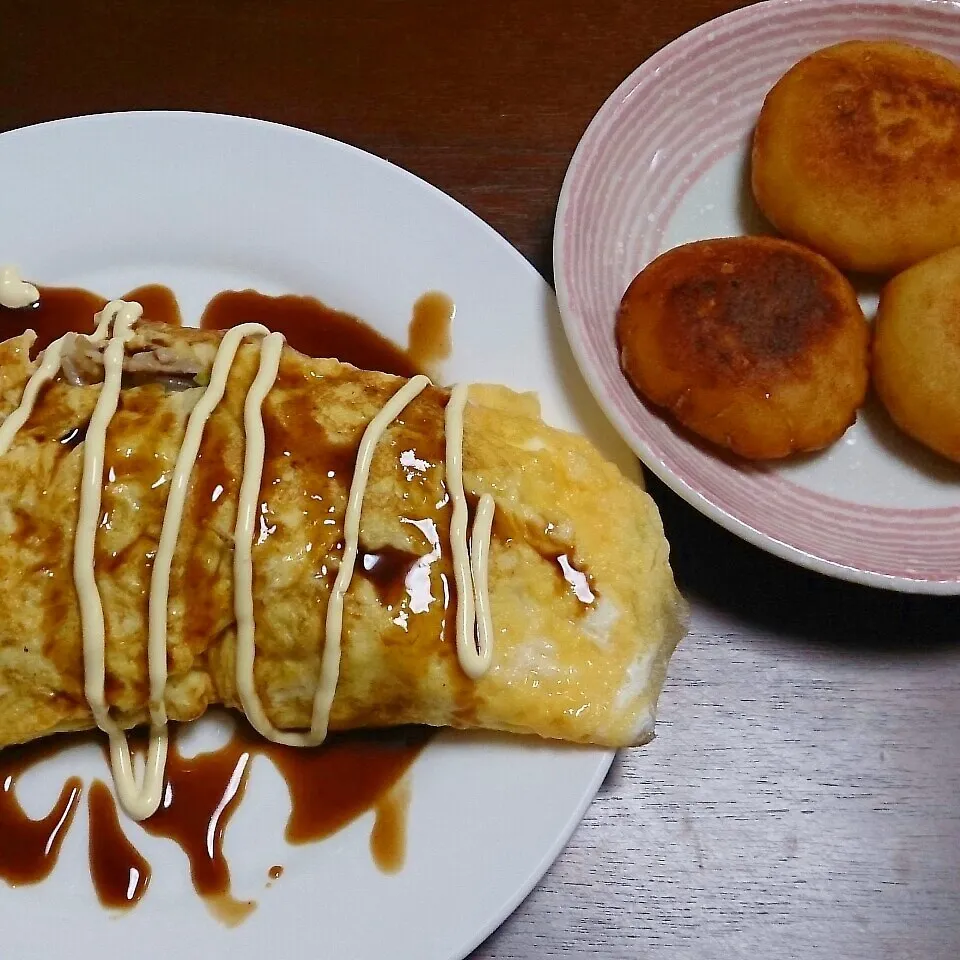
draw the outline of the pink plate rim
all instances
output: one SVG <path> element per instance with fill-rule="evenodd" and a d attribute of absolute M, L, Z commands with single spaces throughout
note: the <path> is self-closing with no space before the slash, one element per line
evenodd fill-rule
<path fill-rule="evenodd" d="M 930 43 L 948 16 L 960 29 L 960 3 L 953 0 L 765 0 L 706 22 L 666 45 L 631 73 L 606 100 L 585 131 L 569 164 L 559 197 L 554 234 L 555 284 L 563 325 L 576 360 L 595 398 L 633 451 L 674 492 L 729 531 L 783 559 L 840 579 L 902 592 L 960 595 L 960 507 L 901 509 L 868 506 L 809 491 L 774 472 L 739 470 L 745 479 L 724 486 L 721 460 L 673 431 L 667 442 L 639 424 L 660 420 L 636 399 L 619 369 L 611 334 L 613 316 L 591 313 L 578 288 L 584 274 L 596 284 L 607 278 L 591 276 L 585 244 L 578 248 L 572 235 L 585 226 L 577 205 L 591 175 L 595 182 L 609 156 L 597 156 L 616 139 L 611 135 L 630 125 L 628 107 L 631 97 L 664 88 L 658 77 L 680 70 L 689 53 L 718 37 L 722 41 L 772 23 L 822 14 L 825 20 L 846 14 L 850 37 L 899 34 L 907 23 L 912 30 L 930 30 Z M 721 132 L 716 142 L 705 146 L 683 183 L 696 178 L 737 147 L 727 130 Z M 927 551 L 918 574 L 907 560 L 895 560 L 898 543 L 916 548 L 917 530 L 922 528 Z M 813 508 L 822 520 L 822 544 L 805 540 L 801 529 Z M 676 204 L 663 209 L 646 233 L 662 232 Z M 588 209 L 596 222 L 609 213 L 601 207 Z M 658 251 L 653 249 L 640 262 L 648 262 Z M 960 32 L 957 28 L 956 54 L 960 53 Z M 656 112 L 650 122 L 656 128 Z"/>

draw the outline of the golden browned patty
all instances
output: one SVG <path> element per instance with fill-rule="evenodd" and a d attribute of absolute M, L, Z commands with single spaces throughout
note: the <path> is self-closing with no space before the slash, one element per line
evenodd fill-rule
<path fill-rule="evenodd" d="M 740 237 L 690 243 L 662 254 L 634 279 L 621 301 L 616 327 L 622 367 L 634 387 L 652 403 L 670 410 L 682 424 L 704 437 L 749 458 L 766 459 L 819 449 L 835 441 L 854 420 L 865 395 L 868 379 L 868 328 L 850 283 L 823 257 L 788 241 L 766 237 Z"/>
<path fill-rule="evenodd" d="M 960 243 L 960 70 L 949 60 L 909 45 L 890 41 L 851 41 L 824 49 L 795 64 L 768 93 L 760 114 L 753 143 L 752 185 L 760 209 L 785 236 L 813 247 L 844 269 L 889 274 Z"/>
<path fill-rule="evenodd" d="M 876 324 L 873 374 L 876 390 L 895 422 L 908 434 L 952 460 L 960 462 L 960 247 L 929 259 L 900 274 L 888 283 L 882 292 Z"/>

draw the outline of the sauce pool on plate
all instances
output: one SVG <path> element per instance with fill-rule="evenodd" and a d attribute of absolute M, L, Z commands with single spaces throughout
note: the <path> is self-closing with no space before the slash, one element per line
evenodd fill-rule
<path fill-rule="evenodd" d="M 64 737 L 31 745 L 8 747 L 0 752 L 0 862 L 0 877 L 12 886 L 37 883 L 48 876 L 56 864 L 62 844 L 75 816 L 82 790 L 81 781 L 74 776 L 66 780 L 49 812 L 39 819 L 30 818 L 23 809 L 16 795 L 18 780 L 35 765 L 59 752 L 69 743 Z"/>
<path fill-rule="evenodd" d="M 315 298 L 295 295 L 269 296 L 254 290 L 220 292 L 212 299 L 203 312 L 200 323 L 202 329 L 213 330 L 228 329 L 244 323 L 258 322 L 278 333 L 282 333 L 291 347 L 309 356 L 324 358 L 335 358 L 363 369 L 376 370 L 409 378 L 421 372 L 415 360 L 404 350 L 352 315 L 331 309 Z"/>
<path fill-rule="evenodd" d="M 177 326 L 182 326 L 182 317 L 178 300 L 173 291 L 167 286 L 160 284 L 147 284 L 135 288 L 122 296 L 121 299 L 140 303 L 143 308 L 143 317 L 151 321 L 162 322 Z"/>
<path fill-rule="evenodd" d="M 88 794 L 88 841 L 90 872 L 95 891 L 102 905 L 111 908 L 128 908 L 140 901 L 146 892 L 152 873 L 150 865 L 124 833 L 112 793 L 103 781 L 97 779 L 91 783 Z"/>
<path fill-rule="evenodd" d="M 456 312 L 454 303 L 450 297 L 440 291 L 429 291 L 419 297 L 415 303 L 408 329 L 408 341 L 407 354 L 423 370 L 433 370 L 436 365 L 449 357 L 452 351 L 451 328 Z"/>
<path fill-rule="evenodd" d="M 69 332 L 93 333 L 94 327 L 94 315 L 104 307 L 107 301 L 95 293 L 77 288 L 38 287 L 40 298 L 35 304 L 14 309 L 0 306 L 0 340 L 18 335 L 28 328 L 34 330 L 38 337 L 33 349 L 34 354 L 46 348 L 50 343 Z"/>

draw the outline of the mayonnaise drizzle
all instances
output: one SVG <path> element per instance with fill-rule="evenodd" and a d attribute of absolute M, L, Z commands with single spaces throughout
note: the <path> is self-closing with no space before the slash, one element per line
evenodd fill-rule
<path fill-rule="evenodd" d="M 235 599 L 237 626 L 236 674 L 238 691 L 247 718 L 262 735 L 275 742 L 297 747 L 318 745 L 325 739 L 340 669 L 343 599 L 352 579 L 359 545 L 359 524 L 363 499 L 376 446 L 386 430 L 412 400 L 430 384 L 429 378 L 421 375 L 413 378 L 397 391 L 366 427 L 359 447 L 344 518 L 343 556 L 327 606 L 320 676 L 314 698 L 310 730 L 303 732 L 288 732 L 277 729 L 267 718 L 254 683 L 255 629 L 253 606 L 251 548 L 264 459 L 262 404 L 276 377 L 279 354 L 274 358 L 265 341 L 259 371 L 247 396 L 244 413 L 246 440 L 245 462 L 235 535 Z"/>
<path fill-rule="evenodd" d="M 151 735 L 145 769 L 138 779 L 125 731 L 112 717 L 105 696 L 105 621 L 102 603 L 95 577 L 95 539 L 100 513 L 107 430 L 119 403 L 126 343 L 132 336 L 132 326 L 143 313 L 140 304 L 117 300 L 109 302 L 99 316 L 98 331 L 105 320 L 112 325 L 112 334 L 104 350 L 104 380 L 88 426 L 83 448 L 83 468 L 80 491 L 80 503 L 74 550 L 74 577 L 80 610 L 83 651 L 85 695 L 96 723 L 109 737 L 111 762 L 118 796 L 125 810 L 135 819 L 143 819 L 155 811 L 161 800 L 167 745 L 165 736 Z"/>
<path fill-rule="evenodd" d="M 246 323 L 230 329 L 223 337 L 216 353 L 207 388 L 189 416 L 172 477 L 159 540 L 151 576 L 148 621 L 148 671 L 150 687 L 151 745 L 156 738 L 165 759 L 168 744 L 165 693 L 167 678 L 167 627 L 170 575 L 191 476 L 197 459 L 204 430 L 211 415 L 222 399 L 235 358 L 243 339 L 248 336 L 269 334 L 269 329 L 257 323 Z"/>
<path fill-rule="evenodd" d="M 364 429 L 345 510 L 342 560 L 328 601 L 320 674 L 314 698 L 310 729 L 299 732 L 281 731 L 270 722 L 256 691 L 254 679 L 255 641 L 252 544 L 265 457 L 265 439 L 262 406 L 278 375 L 284 337 L 255 322 L 241 325 L 225 332 L 216 352 L 208 386 L 190 414 L 174 469 L 151 576 L 147 640 L 149 692 L 150 738 L 145 768 L 138 777 L 125 732 L 112 716 L 105 697 L 106 663 L 104 612 L 95 576 L 95 540 L 101 504 L 107 430 L 119 404 L 125 349 L 143 307 L 115 299 L 100 312 L 91 341 L 100 342 L 110 336 L 103 355 L 104 379 L 85 437 L 74 559 L 74 577 L 80 609 L 86 697 L 96 723 L 109 736 L 111 761 L 118 798 L 130 816 L 139 820 L 152 815 L 161 803 L 168 742 L 166 706 L 168 609 L 171 570 L 190 482 L 208 419 L 221 401 L 240 345 L 245 337 L 261 335 L 259 368 L 246 396 L 244 406 L 245 452 L 235 531 L 234 602 L 237 623 L 236 684 L 243 708 L 252 725 L 271 741 L 298 747 L 318 745 L 325 739 L 340 672 L 344 598 L 352 580 L 358 552 L 362 506 L 375 449 L 389 426 L 430 383 L 426 376 L 415 376 L 396 392 Z M 463 480 L 464 413 L 468 388 L 460 384 L 453 389 L 445 411 L 447 482 L 453 507 L 450 531 L 454 575 L 457 587 L 457 655 L 463 670 L 474 680 L 483 675 L 491 664 L 493 637 L 488 581 L 488 557 L 495 503 L 489 493 L 480 497 L 468 546 L 467 537 L 468 512 Z M 49 345 L 25 387 L 19 406 L 0 425 L 0 457 L 5 453 L 33 411 L 40 389 L 58 374 L 64 351 L 77 334 L 68 333 Z M 0 268 L 0 305 L 27 306 L 38 298 L 36 288 L 22 282 L 13 268 Z"/>
<path fill-rule="evenodd" d="M 489 552 L 495 508 L 495 499 L 489 494 L 483 494 L 479 501 L 470 538 L 470 569 L 473 579 L 476 609 L 477 646 L 470 647 L 469 636 L 464 643 L 470 665 L 464 665 L 460 644 L 458 644 L 458 656 L 465 672 L 473 679 L 477 679 L 488 671 L 492 661 L 493 645 L 493 627 L 489 596 Z"/>
<path fill-rule="evenodd" d="M 40 297 L 37 287 L 23 280 L 16 267 L 9 265 L 0 266 L 0 306 L 11 309 L 18 309 L 30 306 L 38 301 Z"/>
<path fill-rule="evenodd" d="M 453 506 L 450 530 L 454 574 L 458 599 L 456 626 L 457 652 L 462 669 L 472 679 L 477 679 L 486 673 L 492 661 L 492 640 L 493 630 L 489 600 L 487 563 L 495 504 L 493 497 L 487 493 L 480 497 L 474 521 L 470 548 L 467 541 L 468 510 L 463 481 L 464 412 L 468 396 L 468 384 L 458 384 L 453 389 L 445 411 L 446 457 L 447 484 Z"/>
<path fill-rule="evenodd" d="M 98 322 L 94 333 L 87 335 L 68 333 L 49 344 L 43 352 L 40 365 L 29 378 L 18 406 L 4 421 L 0 428 L 0 456 L 5 454 L 19 431 L 31 415 L 41 388 L 48 382 L 55 378 L 59 371 L 64 349 L 76 336 L 86 336 L 90 341 L 99 342 L 106 338 L 113 315 L 107 315 L 106 307 L 97 317 Z"/>

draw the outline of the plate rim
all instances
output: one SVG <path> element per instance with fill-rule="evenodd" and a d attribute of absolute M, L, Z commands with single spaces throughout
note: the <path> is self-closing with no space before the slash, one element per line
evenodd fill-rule
<path fill-rule="evenodd" d="M 587 810 L 595 799 L 611 768 L 619 750 L 599 750 L 600 762 L 577 807 L 555 842 L 511 897 L 506 899 L 498 911 L 498 917 L 492 919 L 479 933 L 468 938 L 455 954 L 450 954 L 450 960 L 463 960 L 492 936 L 510 919 L 522 903 L 534 892 L 568 844 L 573 834 L 580 825 Z"/>
<path fill-rule="evenodd" d="M 582 133 L 564 175 L 555 215 L 552 247 L 556 295 L 564 331 L 581 373 L 595 399 L 622 438 L 649 470 L 673 492 L 704 515 L 734 535 L 782 560 L 830 577 L 861 585 L 895 592 L 936 596 L 960 596 L 960 580 L 937 580 L 879 573 L 817 556 L 761 531 L 729 513 L 673 472 L 654 452 L 645 441 L 634 435 L 615 405 L 609 399 L 582 342 L 579 322 L 571 305 L 565 281 L 566 259 L 562 228 L 572 196 L 574 175 L 583 162 L 601 124 L 621 106 L 629 92 L 635 89 L 644 76 L 671 62 L 680 47 L 692 38 L 700 38 L 722 25 L 736 27 L 739 20 L 752 20 L 773 8 L 798 8 L 825 2 L 821 0 L 762 0 L 757 3 L 733 10 L 697 25 L 669 42 L 635 67 L 604 100 Z M 869 0 L 872 6 L 904 9 L 935 8 L 960 13 L 959 0 Z M 863 5 L 861 0 L 831 0 L 831 6 L 844 6 L 854 9 Z"/>
<path fill-rule="evenodd" d="M 0 150 L 8 141 L 42 128 L 78 127 L 106 119 L 130 119 L 144 121 L 159 116 L 191 122 L 204 119 L 254 128 L 274 128 L 282 134 L 323 141 L 328 149 L 338 150 L 363 162 L 398 173 L 416 189 L 423 190 L 439 199 L 453 212 L 494 240 L 528 275 L 552 293 L 551 286 L 527 258 L 490 224 L 467 206 L 438 187 L 399 164 L 350 143 L 325 134 L 279 122 L 245 115 L 196 110 L 162 109 L 138 109 L 95 112 L 55 118 L 14 128 L 0 132 Z M 531 865 L 524 878 L 480 927 L 471 931 L 445 956 L 452 960 L 461 960 L 499 929 L 534 890 L 566 847 L 607 776 L 618 751 L 608 748 L 592 747 L 588 750 L 596 759 L 589 777 L 585 777 L 580 793 L 567 818 L 539 859 Z"/>

